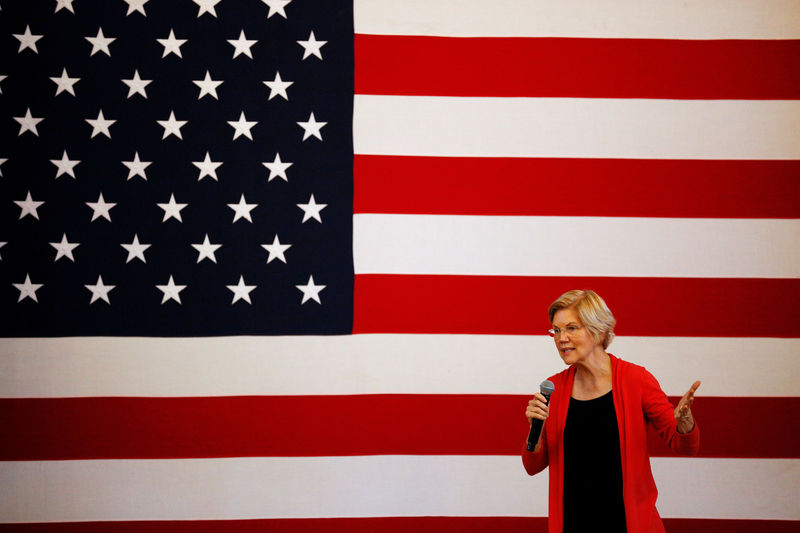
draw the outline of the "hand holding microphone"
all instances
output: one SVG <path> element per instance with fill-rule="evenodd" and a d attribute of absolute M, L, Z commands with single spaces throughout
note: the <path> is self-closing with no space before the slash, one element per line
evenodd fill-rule
<path fill-rule="evenodd" d="M 550 380 L 545 380 L 540 385 L 540 393 L 535 395 L 533 399 L 529 401 L 526 411 L 526 416 L 529 420 L 531 425 L 526 448 L 529 451 L 535 451 L 537 445 L 540 437 L 544 422 L 549 415 L 549 400 L 550 396 L 554 390 L 554 385 Z"/>

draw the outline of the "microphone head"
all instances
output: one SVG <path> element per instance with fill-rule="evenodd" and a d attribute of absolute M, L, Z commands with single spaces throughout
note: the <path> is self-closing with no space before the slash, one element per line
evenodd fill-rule
<path fill-rule="evenodd" d="M 555 388 L 553 383 L 548 380 L 544 380 L 540 385 L 540 393 L 545 396 L 548 397 L 554 392 Z"/>

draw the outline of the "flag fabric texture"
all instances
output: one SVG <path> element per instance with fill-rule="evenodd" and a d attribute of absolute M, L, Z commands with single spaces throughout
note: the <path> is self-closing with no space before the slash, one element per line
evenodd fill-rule
<path fill-rule="evenodd" d="M 546 531 L 547 479 L 525 475 L 518 455 L 528 431 L 523 409 L 541 380 L 563 368 L 547 332 L 546 306 L 569 288 L 592 288 L 604 297 L 619 321 L 613 354 L 649 368 L 674 403 L 696 379 L 702 380 L 693 409 L 703 431 L 699 457 L 676 457 L 651 434 L 650 449 L 660 512 L 669 531 L 794 531 L 798 528 L 800 328 L 796 311 L 800 290 L 800 6 L 791 1 L 590 2 L 322 0 L 57 0 L 1 3 L 0 127 L 0 307 L 0 424 L 0 529 L 7 531 Z"/>

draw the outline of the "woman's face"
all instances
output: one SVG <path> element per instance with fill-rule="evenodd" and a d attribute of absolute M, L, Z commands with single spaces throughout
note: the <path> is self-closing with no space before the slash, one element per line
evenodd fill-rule
<path fill-rule="evenodd" d="M 598 347 L 602 348 L 602 344 L 596 341 L 581 322 L 577 313 L 573 308 L 566 308 L 556 312 L 553 318 L 553 329 L 560 332 L 555 335 L 554 340 L 560 355 L 565 364 L 570 365 L 583 361 Z"/>

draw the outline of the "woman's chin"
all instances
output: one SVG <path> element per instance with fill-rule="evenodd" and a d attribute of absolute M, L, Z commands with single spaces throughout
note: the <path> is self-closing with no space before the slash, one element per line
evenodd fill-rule
<path fill-rule="evenodd" d="M 564 351 L 565 350 L 559 350 L 559 354 L 563 362 L 568 365 L 574 364 L 577 360 L 575 348 Z"/>

